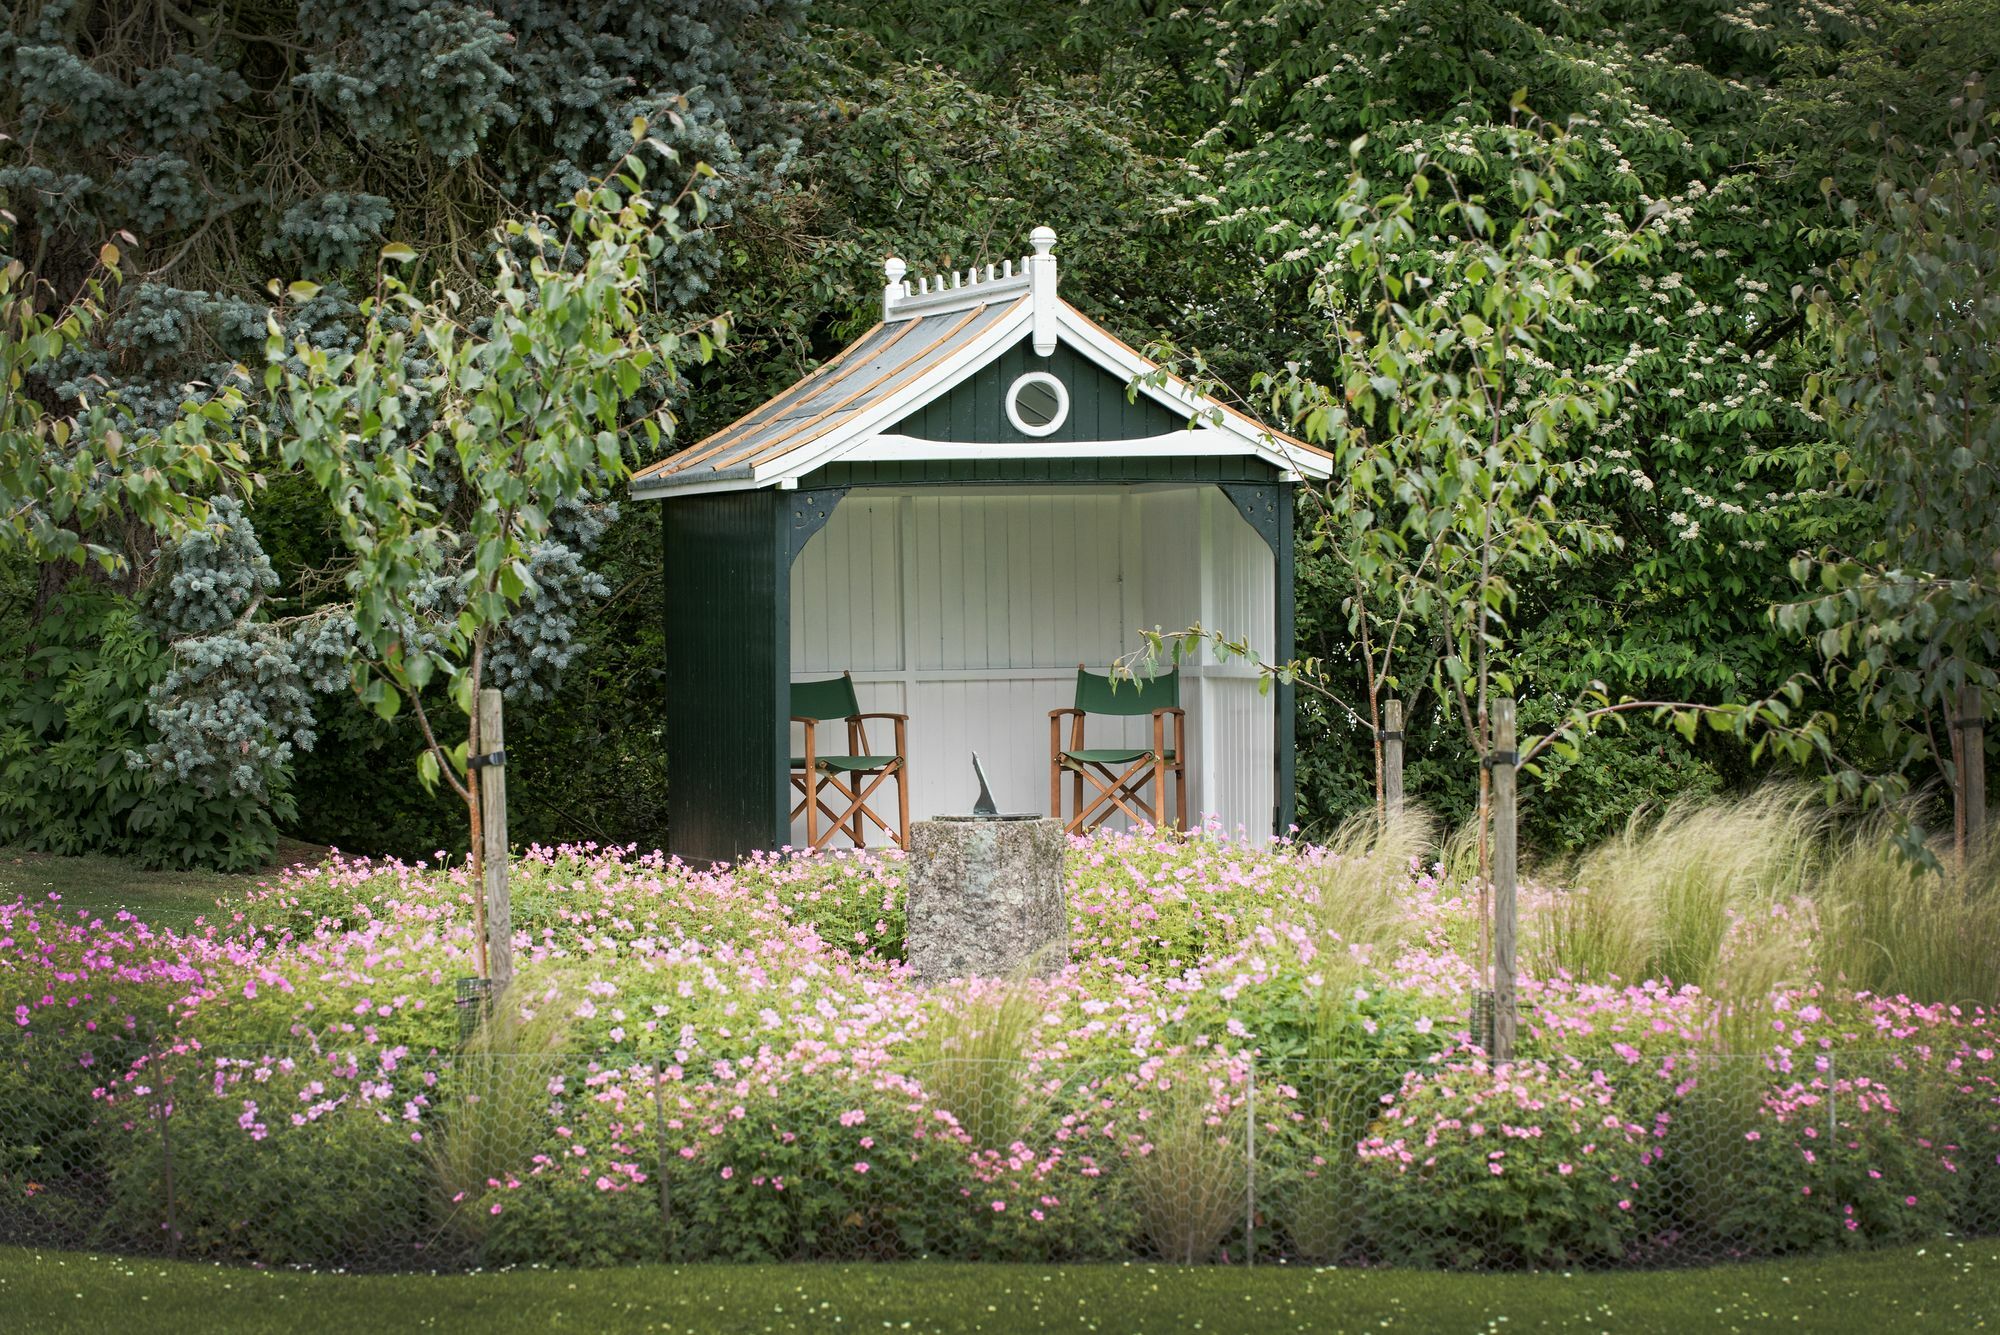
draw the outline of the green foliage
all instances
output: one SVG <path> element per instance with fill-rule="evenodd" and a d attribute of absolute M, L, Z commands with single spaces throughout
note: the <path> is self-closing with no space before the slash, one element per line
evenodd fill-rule
<path fill-rule="evenodd" d="M 227 384 L 206 398 L 189 398 L 157 425 L 138 421 L 116 394 L 77 398 L 74 412 L 51 411 L 41 400 L 51 380 L 102 331 L 111 292 L 121 277 L 120 249 L 107 241 L 76 298 L 61 304 L 16 255 L 20 241 L 14 217 L 0 206 L 0 552 L 25 555 L 40 563 L 93 563 L 109 574 L 129 573 L 134 556 L 103 530 L 123 521 L 143 534 L 163 534 L 201 520 L 208 491 L 248 482 L 248 454 L 230 432 L 243 401 L 239 386 Z"/>
<path fill-rule="evenodd" d="M 1375 1130 L 1378 1137 L 1397 1137 L 1392 1150 L 1370 1140 L 1362 1153 L 1374 1220 L 1393 1263 L 1448 1268 L 1497 1265 L 1564 1266 L 1619 1260 L 1639 1237 L 1635 1210 L 1649 1131 L 1615 1095 L 1575 1064 L 1521 1063 L 1506 1069 L 1406 1078 L 1393 1116 Z M 1435 1132 L 1412 1145 L 1402 1140 L 1404 1128 L 1435 1125 Z M 1538 1126 L 1540 1135 L 1518 1135 L 1512 1128 Z"/>
<path fill-rule="evenodd" d="M 270 1264 L 331 1267 L 344 1265 L 384 1227 L 415 1229 L 428 1216 L 429 1199 L 408 1129 L 357 1101 L 322 1100 L 313 1085 L 329 1064 L 316 1053 L 298 1061 L 262 1056 L 248 1060 L 191 1051 L 154 1057 L 141 1066 L 158 1098 L 136 1097 L 124 1110 L 129 1128 L 110 1127 L 106 1171 L 111 1201 L 102 1225 L 141 1236 L 157 1233 L 165 1216 L 164 1157 L 171 1146 L 179 1254 L 219 1261 L 260 1260 Z M 212 1096 L 199 1086 L 212 1082 L 238 1097 Z M 282 1137 L 282 1150 L 263 1143 L 268 1136 Z"/>
<path fill-rule="evenodd" d="M 180 536 L 225 477 L 214 465 L 243 466 L 238 441 L 215 439 L 206 475 L 194 467 L 205 440 L 242 415 L 282 429 L 279 412 L 240 376 L 239 362 L 255 362 L 272 308 L 264 284 L 273 271 L 311 281 L 281 308 L 286 338 L 332 354 L 352 347 L 364 322 L 358 301 L 385 237 L 403 237 L 412 287 L 476 300 L 494 226 L 550 210 L 631 150 L 634 116 L 651 116 L 655 137 L 715 167 L 694 183 L 707 217 L 652 258 L 646 301 L 655 312 L 681 312 L 701 303 L 719 267 L 718 229 L 783 173 L 794 146 L 789 108 L 768 89 L 803 12 L 796 0 L 657 0 L 580 8 L 566 0 L 526 0 L 506 5 L 363 3 L 296 13 L 203 1 L 145 12 L 91 0 L 26 0 L 0 16 L 0 222 L 8 223 L 4 293 L 8 373 L 0 525 L 33 527 L 37 561 L 91 555 L 111 565 L 131 546 L 130 593 L 152 577 L 155 545 Z M 207 637 L 204 671 L 162 679 L 159 725 L 186 738 L 229 731 L 228 704 L 255 689 L 262 669 L 295 676 L 326 648 L 278 627 L 299 617 L 336 617 L 341 570 L 329 542 L 271 545 L 278 582 L 256 614 Z M 608 639 L 605 627 L 577 625 L 611 588 L 583 559 L 608 515 L 559 512 L 524 561 L 537 592 L 520 602 L 494 654 L 495 673 L 512 694 L 546 691 L 583 639 Z M 658 829 L 659 758 L 640 744 L 592 750 L 627 759 L 599 781 L 608 790 L 641 775 L 652 800 L 618 816 L 625 830 Z M 200 788 L 216 777 L 197 749 L 174 744 L 158 758 L 162 784 Z M 368 844 L 407 835 L 400 848 L 427 851 L 441 842 L 419 817 L 397 830 L 363 816 Z M 412 798 L 374 773 L 364 795 L 413 818 Z M 602 704 L 582 721 L 548 729 L 566 747 L 609 723 Z M 334 522 L 317 493 L 287 517 L 323 534 Z M 458 483 L 447 473 L 422 479 L 422 497 L 449 512 Z M 283 729 L 302 750 L 334 710 Z M 307 787 L 309 825 L 324 794 L 353 797 L 353 783 Z M 46 575 L 26 619 L 45 618 L 55 580 Z M 296 481 L 267 458 L 262 475 L 296 496 Z M 642 390 L 656 405 L 672 386 L 652 376 Z M 122 246 L 137 277 L 121 286 L 115 280 Z M 238 805 L 257 805 L 255 772 Z"/>
<path fill-rule="evenodd" d="M 871 1146 L 907 1143 L 924 1109 L 906 1095 L 857 1080 L 782 1083 L 761 1097 L 753 1114 L 729 1122 L 675 1183 L 677 1220 L 684 1220 L 678 1249 L 689 1259 L 733 1260 L 918 1256 L 947 1249 L 968 1223 L 961 1195 L 938 1180 L 959 1157 L 949 1136 L 914 1141 L 915 1148 L 878 1153 Z"/>
<path fill-rule="evenodd" d="M 71 854 L 92 851 L 130 854 L 153 866 L 211 866 L 233 871 L 265 864 L 277 840 L 275 821 L 291 815 L 290 791 L 279 778 L 263 804 L 247 803 L 227 791 L 168 782 L 128 759 L 161 743 L 146 709 L 147 694 L 170 670 L 170 656 L 149 619 L 132 600 L 80 579 L 50 603 L 51 615 L 38 623 L 0 618 L 0 653 L 21 669 L 0 674 L 0 841 L 40 851 Z"/>
<path fill-rule="evenodd" d="M 1822 398 L 1844 451 L 1840 460 L 1850 488 L 1868 503 L 1880 526 L 1850 550 L 1829 549 L 1794 563 L 1801 580 L 1817 574 L 1818 590 L 1781 611 L 1783 625 L 1814 637 L 1834 679 L 1880 729 L 1882 748 L 1904 768 L 1931 754 L 1934 736 L 1958 716 L 1961 689 L 1975 688 L 1978 713 L 1993 714 L 2000 674 L 2000 404 L 2000 141 L 1991 137 L 2000 116 L 1990 111 L 1972 86 L 1946 150 L 1926 157 L 1927 176 L 1911 186 L 1883 179 L 1855 255 L 1839 271 L 1840 301 L 1824 293 L 1817 309 L 1831 336 L 1831 361 Z M 1859 203 L 1848 199 L 1842 209 L 1850 220 L 1861 218 Z"/>
<path fill-rule="evenodd" d="M 1656 809 L 1678 799 L 1698 802 L 1718 796 L 1725 780 L 1717 765 L 1669 729 L 1643 722 L 1628 731 L 1595 737 L 1579 753 L 1542 762 L 1523 814 L 1524 842 L 1540 856 L 1557 859 L 1578 854 L 1600 839 L 1604 830 L 1643 810 Z"/>

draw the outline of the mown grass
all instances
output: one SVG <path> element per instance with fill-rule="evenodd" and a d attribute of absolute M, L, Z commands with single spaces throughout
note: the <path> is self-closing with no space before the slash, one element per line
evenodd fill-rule
<path fill-rule="evenodd" d="M 61 1335 L 104 1331 L 288 1332 L 302 1330 L 650 1331 L 716 1334 L 884 1330 L 930 1335 L 995 1332 L 1226 1333 L 1526 1330 L 1903 1332 L 1991 1330 L 2000 1322 L 2000 1242 L 1955 1242 L 1846 1258 L 1660 1273 L 1479 1275 L 1122 1265 L 1054 1268 L 953 1264 L 640 1267 L 601 1271 L 522 1271 L 459 1276 L 357 1276 L 271 1272 L 0 1248 L 0 1305 L 10 1329 Z"/>
<path fill-rule="evenodd" d="M 41 900 L 56 892 L 67 910 L 84 910 L 106 919 L 126 909 L 151 925 L 185 931 L 200 917 L 214 917 L 218 900 L 245 894 L 286 866 L 301 863 L 314 866 L 326 855 L 323 847 L 282 839 L 271 867 L 257 872 L 232 874 L 200 870 L 148 870 L 135 861 L 102 855 L 62 856 L 0 846 L 0 898 Z"/>

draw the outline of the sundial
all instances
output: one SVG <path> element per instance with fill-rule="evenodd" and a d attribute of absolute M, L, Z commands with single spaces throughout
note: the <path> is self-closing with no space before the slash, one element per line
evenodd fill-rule
<path fill-rule="evenodd" d="M 972 752 L 972 763 L 978 786 L 978 797 L 970 814 L 938 816 L 939 820 L 964 821 L 1023 821 L 1042 819 L 1040 812 L 1022 812 L 1004 813 L 999 811 L 991 792 L 990 783 L 977 754 Z"/>

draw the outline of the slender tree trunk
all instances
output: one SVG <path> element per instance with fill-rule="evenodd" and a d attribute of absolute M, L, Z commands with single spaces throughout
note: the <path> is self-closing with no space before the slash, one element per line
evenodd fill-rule
<path fill-rule="evenodd" d="M 1516 732 L 1514 699 L 1495 700 L 1492 763 L 1495 814 L 1494 837 L 1494 944 L 1493 951 L 1494 1035 L 1493 1057 L 1497 1061 L 1509 1061 L 1513 1058 L 1517 1026 L 1516 968 L 1517 882 Z"/>
<path fill-rule="evenodd" d="M 1951 722 L 1956 775 L 1955 794 L 1955 849 L 1962 861 L 1978 853 L 1982 843 L 1987 806 L 1984 756 L 1983 702 L 1979 687 L 1967 684 L 1958 692 Z"/>
<path fill-rule="evenodd" d="M 487 945 L 486 905 L 484 891 L 484 870 L 481 785 L 477 772 L 469 766 L 466 772 L 466 800 L 469 817 L 469 864 L 473 889 L 476 967 L 477 976 L 491 978 Z M 467 760 L 482 753 L 476 689 L 483 676 L 483 643 L 475 643 L 468 667 L 475 687 L 474 705 L 467 726 Z"/>

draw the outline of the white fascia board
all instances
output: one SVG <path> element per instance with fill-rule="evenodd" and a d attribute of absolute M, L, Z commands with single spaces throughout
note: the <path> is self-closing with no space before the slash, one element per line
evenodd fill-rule
<path fill-rule="evenodd" d="M 783 478 L 798 478 L 834 458 L 845 456 L 853 443 L 870 439 L 883 427 L 892 424 L 924 404 L 954 388 L 1027 331 L 1032 313 L 1025 302 L 1019 311 L 998 322 L 926 374 L 850 419 L 839 429 L 752 468 L 751 485 L 761 487 Z"/>
<path fill-rule="evenodd" d="M 1001 443 L 961 443 L 932 441 L 898 434 L 883 434 L 862 442 L 841 455 L 844 461 L 871 462 L 955 462 L 1059 458 L 1244 456 L 1259 453 L 1254 443 L 1237 434 L 1206 428 L 1193 428 L 1145 438 L 1063 443 L 1036 441 Z"/>
<path fill-rule="evenodd" d="M 1142 356 L 1112 340 L 1063 302 L 1059 307 L 1060 324 L 1065 340 L 1100 368 L 1130 383 L 1139 379 L 1138 391 L 1171 409 L 1195 415 L 1206 425 L 1200 428 L 1226 433 L 1251 444 L 1255 454 L 1287 474 L 1321 480 L 1331 477 L 1330 463 L 1315 453 L 1291 449 L 1285 442 L 1250 428 L 1229 412 L 1221 412 L 1217 423 L 1217 405 L 1197 393 L 1181 379 L 1169 375 L 1162 384 L 1140 379 L 1159 369 Z"/>
<path fill-rule="evenodd" d="M 644 501 L 752 489 L 760 485 L 740 473 L 726 477 L 696 482 L 671 482 L 658 478 L 634 478 L 628 484 L 628 498 L 634 501 Z M 678 475 L 666 475 L 670 478 Z"/>

